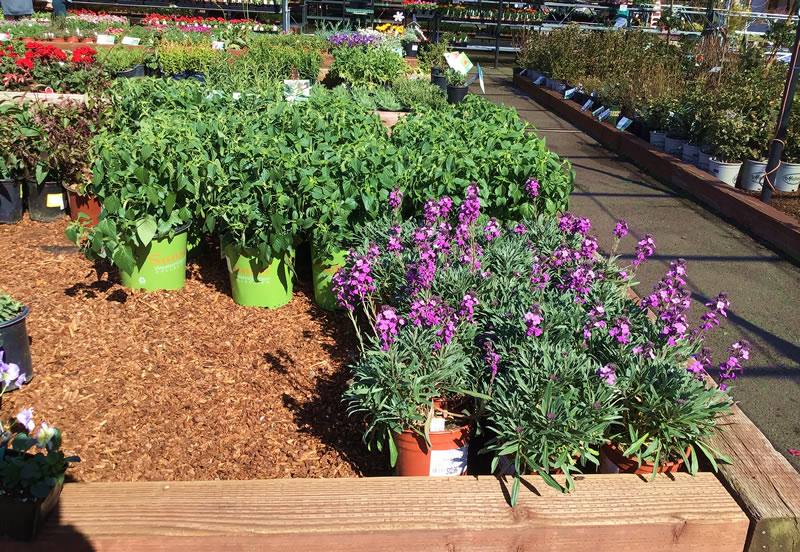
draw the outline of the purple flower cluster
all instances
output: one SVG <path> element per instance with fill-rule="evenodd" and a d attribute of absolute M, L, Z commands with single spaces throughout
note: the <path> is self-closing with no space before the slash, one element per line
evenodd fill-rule
<path fill-rule="evenodd" d="M 401 244 L 401 240 L 402 228 L 398 225 L 393 225 L 389 230 L 390 235 L 387 246 L 387 251 L 392 252 L 395 256 L 399 255 L 404 248 Z"/>
<path fill-rule="evenodd" d="M 32 406 L 31 408 L 24 409 L 19 412 L 16 417 L 16 421 L 22 425 L 29 433 L 33 431 L 35 424 L 33 420 L 33 414 L 34 410 Z"/>
<path fill-rule="evenodd" d="M 536 261 L 538 260 L 534 258 L 534 262 L 532 268 L 530 280 L 531 280 L 531 284 L 535 286 L 538 290 L 542 290 L 546 288 L 551 278 L 549 274 L 544 271 L 543 265 Z"/>
<path fill-rule="evenodd" d="M 487 223 L 484 229 L 486 240 L 489 241 L 498 237 L 501 232 L 501 228 L 496 218 L 492 217 Z"/>
<path fill-rule="evenodd" d="M 664 323 L 661 333 L 666 337 L 670 345 L 676 345 L 676 340 L 685 338 L 688 328 L 687 316 L 691 305 L 691 293 L 682 287 L 686 282 L 683 278 L 686 274 L 686 261 L 681 258 L 671 262 L 669 270 L 654 288 L 654 292 L 642 300 L 643 309 L 649 307 L 654 309 L 659 320 Z"/>
<path fill-rule="evenodd" d="M 474 323 L 474 309 L 479 303 L 476 293 L 473 291 L 469 291 L 463 295 L 458 316 L 465 319 L 471 323 Z"/>
<path fill-rule="evenodd" d="M 712 366 L 712 351 L 711 347 L 703 346 L 700 353 L 692 355 L 693 360 L 691 364 L 687 366 L 687 371 L 698 376 L 698 380 L 703 378 L 702 374 L 708 372 Z"/>
<path fill-rule="evenodd" d="M 539 191 L 540 184 L 536 178 L 529 178 L 526 182 L 525 188 L 530 198 L 535 198 L 539 196 Z"/>
<path fill-rule="evenodd" d="M 50 450 L 52 446 L 52 440 L 55 436 L 56 432 L 56 428 L 50 426 L 46 423 L 42 422 L 36 436 L 36 448 L 46 448 Z M 28 434 L 32 433 L 36 426 L 33 418 L 34 414 L 34 408 L 30 407 L 19 412 L 15 418 L 18 423 L 23 426 Z M 9 434 L 3 434 L 7 436 Z"/>
<path fill-rule="evenodd" d="M 744 340 L 740 340 L 733 344 L 728 350 L 730 354 L 729 359 L 725 362 L 720 364 L 720 378 L 724 382 L 719 384 L 722 391 L 727 389 L 726 381 L 735 381 L 738 377 L 737 372 L 740 373 L 744 370 L 741 364 L 741 360 L 748 360 L 750 355 L 750 345 L 748 341 Z"/>
<path fill-rule="evenodd" d="M 602 303 L 598 301 L 593 308 L 587 313 L 588 318 L 583 329 L 583 335 L 584 339 L 589 339 L 592 335 L 593 328 L 606 328 L 606 321 L 602 319 L 606 316 L 606 312 Z"/>
<path fill-rule="evenodd" d="M 619 240 L 628 234 L 629 229 L 628 224 L 624 219 L 618 219 L 615 228 L 613 232 L 614 236 Z"/>
<path fill-rule="evenodd" d="M 15 384 L 17 388 L 21 387 L 25 382 L 25 374 L 22 373 L 18 365 L 14 363 L 6 363 L 3 361 L 4 351 L 0 348 L 0 396 L 10 385 Z"/>
<path fill-rule="evenodd" d="M 435 334 L 443 339 L 444 344 L 450 343 L 455 334 L 455 323 L 457 319 L 454 309 L 450 306 L 438 296 L 434 296 L 426 300 L 419 299 L 412 302 L 408 318 L 411 323 L 427 327 L 442 326 Z M 442 346 L 441 342 L 434 343 L 434 349 L 438 349 Z"/>
<path fill-rule="evenodd" d="M 385 351 L 389 351 L 390 345 L 394 342 L 394 338 L 398 333 L 399 327 L 405 324 L 404 319 L 397 316 L 395 309 L 389 306 L 383 306 L 376 317 L 375 324 L 375 328 L 382 341 L 381 349 Z"/>
<path fill-rule="evenodd" d="M 701 326 L 701 330 L 706 332 L 720 324 L 718 316 L 727 317 L 726 309 L 730 309 L 730 304 L 728 300 L 726 292 L 719 292 L 721 293 L 710 302 L 705 305 L 711 308 L 708 313 L 704 314 L 701 318 L 703 322 Z"/>
<path fill-rule="evenodd" d="M 654 350 L 655 344 L 651 341 L 647 341 L 645 344 L 639 345 L 633 348 L 633 353 L 637 355 L 642 355 L 643 358 L 648 358 L 651 360 L 655 360 L 655 355 Z"/>
<path fill-rule="evenodd" d="M 398 188 L 394 188 L 389 194 L 389 200 L 388 202 L 390 207 L 396 215 L 398 213 L 403 199 L 403 192 Z"/>
<path fill-rule="evenodd" d="M 616 337 L 617 341 L 621 343 L 630 343 L 630 330 L 629 326 L 630 322 L 627 316 L 623 315 L 615 319 L 613 326 L 610 327 L 608 332 L 610 337 Z"/>
<path fill-rule="evenodd" d="M 527 232 L 527 228 L 524 224 L 520 223 L 517 223 L 514 227 L 512 231 L 513 231 L 513 233 L 525 235 Z"/>
<path fill-rule="evenodd" d="M 597 372 L 601 379 L 603 379 L 609 386 L 613 386 L 616 380 L 616 370 L 617 368 L 615 364 L 611 363 L 601 367 Z"/>
<path fill-rule="evenodd" d="M 497 375 L 499 366 L 498 366 L 500 358 L 498 354 L 494 351 L 492 342 L 488 340 L 484 342 L 484 348 L 486 352 L 485 360 L 491 371 L 493 377 Z"/>
<path fill-rule="evenodd" d="M 539 326 L 543 320 L 541 309 L 539 304 L 534 304 L 531 310 L 524 314 L 524 319 L 526 326 L 526 337 L 535 336 L 537 337 L 541 335 L 543 331 Z"/>
<path fill-rule="evenodd" d="M 648 258 L 652 256 L 655 252 L 656 247 L 652 235 L 647 234 L 638 242 L 635 250 L 638 257 L 632 261 L 632 264 L 637 266 L 642 263 L 646 263 Z"/>
<path fill-rule="evenodd" d="M 472 242 L 472 226 L 478 218 L 480 214 L 480 201 L 478 197 L 478 188 L 476 184 L 472 183 L 467 188 L 467 194 L 458 211 L 458 223 L 455 230 L 455 236 L 456 242 L 463 251 L 460 257 L 461 261 L 469 264 L 476 270 L 480 268 L 481 264 L 479 258 L 483 254 L 481 248 L 476 244 Z"/>
<path fill-rule="evenodd" d="M 348 47 L 371 46 L 377 44 L 382 40 L 379 35 L 358 33 L 336 33 L 327 37 L 327 41 L 331 43 L 335 47 Z"/>
<path fill-rule="evenodd" d="M 348 254 L 346 266 L 338 270 L 332 278 L 332 286 L 340 305 L 352 311 L 355 309 L 356 304 L 364 300 L 375 288 L 372 274 L 372 259 L 378 258 L 379 252 L 378 247 L 372 243 L 366 255 L 362 256 L 356 254 L 351 250 Z"/>
<path fill-rule="evenodd" d="M 574 234 L 580 234 L 585 236 L 591 228 L 591 221 L 587 218 L 578 217 L 569 212 L 567 212 L 559 218 L 559 228 L 562 232 Z"/>

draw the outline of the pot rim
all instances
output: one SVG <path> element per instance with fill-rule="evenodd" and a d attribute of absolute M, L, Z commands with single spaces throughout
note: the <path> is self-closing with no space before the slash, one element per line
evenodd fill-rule
<path fill-rule="evenodd" d="M 742 161 L 726 162 L 720 161 L 715 158 L 715 157 L 712 156 L 708 159 L 712 162 L 716 163 L 720 165 L 729 166 L 734 166 L 739 165 L 740 167 L 743 163 Z"/>
<path fill-rule="evenodd" d="M 677 460 L 660 463 L 657 467 L 654 462 L 642 461 L 640 467 L 655 468 L 657 471 L 663 468 L 665 469 L 674 466 L 680 466 L 684 464 L 683 458 L 678 458 Z M 615 457 L 616 456 L 628 461 L 633 464 L 638 464 L 638 460 L 634 457 L 625 456 L 620 448 L 614 443 L 607 441 L 603 447 L 613 452 Z M 687 457 L 692 453 L 688 445 L 685 452 Z M 615 460 L 609 456 L 609 460 L 617 464 Z"/>
<path fill-rule="evenodd" d="M 0 322 L 0 329 L 14 325 L 19 322 L 26 318 L 30 313 L 29 308 L 24 304 L 22 312 L 12 319 Z"/>

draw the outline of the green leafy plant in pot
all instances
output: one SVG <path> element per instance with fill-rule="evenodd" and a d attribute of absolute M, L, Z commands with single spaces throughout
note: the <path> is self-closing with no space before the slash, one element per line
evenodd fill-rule
<path fill-rule="evenodd" d="M 200 138 L 200 130 L 207 128 L 201 120 L 189 121 L 179 113 L 155 113 L 133 133 L 119 134 L 106 130 L 95 136 L 95 159 L 92 169 L 92 189 L 103 202 L 103 211 L 96 227 L 89 227 L 84 220 L 75 221 L 67 230 L 68 238 L 80 246 L 89 259 L 107 258 L 120 268 L 123 285 L 150 290 L 183 288 L 185 281 L 187 231 L 208 178 L 208 172 L 216 168 L 209 157 L 211 152 Z"/>
<path fill-rule="evenodd" d="M 401 40 L 405 52 L 405 56 L 408 57 L 416 58 L 418 55 L 420 43 L 420 34 L 413 25 L 405 26 L 404 34 Z"/>
<path fill-rule="evenodd" d="M 80 461 L 78 457 L 68 457 L 61 451 L 62 437 L 61 431 L 43 421 L 35 435 L 36 426 L 33 419 L 33 407 L 22 410 L 5 425 L 0 422 L 0 534 L 23 540 L 33 540 L 39 532 L 47 516 L 57 504 L 62 488 L 66 471 L 71 463 Z M 13 366 L 0 361 L 0 377 L 13 370 Z"/>
<path fill-rule="evenodd" d="M 753 128 L 743 116 L 730 109 L 718 108 L 710 117 L 707 121 L 707 139 L 711 145 L 713 154 L 709 163 L 709 172 L 730 186 L 735 186 L 742 163 L 748 153 L 748 134 Z"/>
<path fill-rule="evenodd" d="M 468 85 L 466 84 L 468 80 L 468 75 L 452 69 L 447 69 L 446 76 L 448 85 L 447 88 L 447 101 L 451 104 L 457 104 L 464 100 L 468 92 Z"/>

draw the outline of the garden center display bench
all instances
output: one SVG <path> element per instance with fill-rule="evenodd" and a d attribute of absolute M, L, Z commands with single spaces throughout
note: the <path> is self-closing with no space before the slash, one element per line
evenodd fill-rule
<path fill-rule="evenodd" d="M 579 475 L 579 488 L 571 494 L 560 494 L 536 477 L 527 477 L 516 508 L 508 507 L 510 480 L 491 476 L 437 478 L 423 477 L 397 477 L 236 481 L 157 482 L 66 484 L 57 510 L 52 514 L 36 544 L 3 544 L 3 550 L 55 550 L 62 552 L 92 550 L 311 550 L 518 550 L 638 550 L 757 551 L 796 551 L 800 545 L 800 476 L 737 407 L 715 445 L 734 460 L 732 465 L 722 467 L 719 475 L 703 471 L 694 478 L 685 473 L 660 474 L 653 481 L 638 475 Z"/>

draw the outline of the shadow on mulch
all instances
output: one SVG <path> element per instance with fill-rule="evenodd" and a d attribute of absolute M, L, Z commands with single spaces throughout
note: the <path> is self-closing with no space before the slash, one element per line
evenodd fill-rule
<path fill-rule="evenodd" d="M 114 286 L 119 285 L 121 281 L 118 269 L 105 259 L 98 260 L 93 263 L 92 271 L 86 274 L 87 278 L 93 274 L 97 278 L 89 283 L 83 282 L 79 282 L 65 289 L 64 294 L 70 297 L 80 297 L 88 299 L 93 299 L 104 296 L 106 301 L 124 304 L 128 298 L 128 292 L 123 288 L 118 288 L 110 293 L 108 293 Z"/>
<path fill-rule="evenodd" d="M 364 420 L 358 416 L 348 417 L 346 405 L 341 399 L 351 376 L 348 369 L 325 373 L 321 371 L 316 379 L 312 400 L 302 403 L 285 393 L 282 397 L 284 406 L 292 412 L 300 433 L 309 433 L 337 451 L 341 456 L 360 476 L 379 476 L 391 474 L 387 452 L 369 451 L 361 438 L 366 428 Z M 323 344 L 324 348 L 332 360 L 346 366 L 350 363 L 356 342 L 349 318 L 343 311 L 330 312 L 314 305 L 314 317 L 321 322 L 323 336 L 331 338 L 333 344 Z M 293 365 L 287 366 L 278 352 L 278 356 L 268 355 L 273 369 L 285 373 L 294 369 Z M 301 282 L 298 287 L 313 300 L 313 288 Z M 329 400 L 335 396 L 340 400 Z"/>

